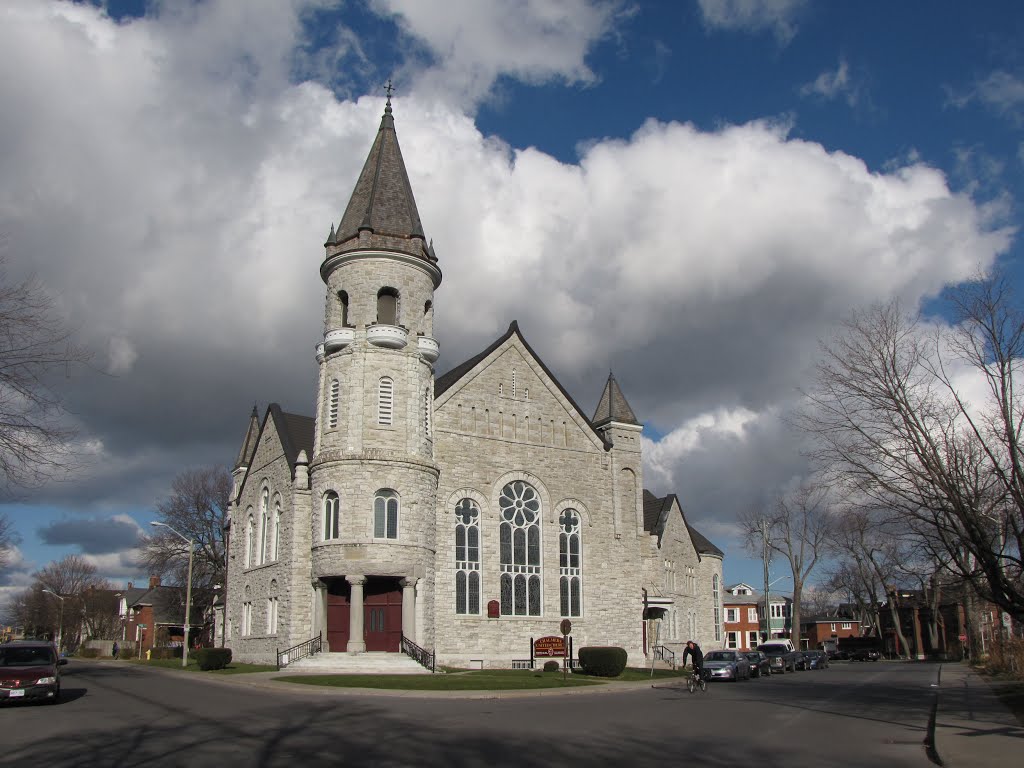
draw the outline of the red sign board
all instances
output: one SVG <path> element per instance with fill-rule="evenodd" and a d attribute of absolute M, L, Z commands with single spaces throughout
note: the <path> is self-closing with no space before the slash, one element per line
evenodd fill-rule
<path fill-rule="evenodd" d="M 958 638 L 961 643 L 963 643 L 967 641 L 967 635 L 963 634 L 960 634 Z"/>
<path fill-rule="evenodd" d="M 557 636 L 548 636 L 537 639 L 534 643 L 534 655 L 537 657 L 563 657 L 565 654 L 565 641 L 563 637 Z"/>

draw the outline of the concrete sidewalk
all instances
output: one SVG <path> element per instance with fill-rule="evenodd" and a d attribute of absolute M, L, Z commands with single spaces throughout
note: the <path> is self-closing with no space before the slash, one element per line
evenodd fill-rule
<path fill-rule="evenodd" d="M 1020 764 L 1024 753 L 1024 729 L 1011 711 L 998 697 L 991 687 L 966 663 L 956 664 L 943 664 L 941 668 L 934 733 L 934 746 L 939 760 L 945 768 L 984 768 Z"/>

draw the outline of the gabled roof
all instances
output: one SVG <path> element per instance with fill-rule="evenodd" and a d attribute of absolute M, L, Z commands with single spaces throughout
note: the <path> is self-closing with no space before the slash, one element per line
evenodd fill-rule
<path fill-rule="evenodd" d="M 639 425 L 633 411 L 626 400 L 613 374 L 609 371 L 609 376 L 592 420 L 595 428 L 600 427 L 611 422 Z"/>
<path fill-rule="evenodd" d="M 235 469 L 244 466 L 250 466 L 252 458 L 255 452 L 258 441 L 260 428 L 257 407 L 254 403 L 251 415 L 248 429 L 235 464 Z"/>
<path fill-rule="evenodd" d="M 660 534 L 659 525 L 665 512 L 671 508 L 673 500 L 677 501 L 677 497 L 672 493 L 663 498 L 659 498 L 647 489 L 643 489 L 642 497 L 644 530 L 653 534 Z"/>
<path fill-rule="evenodd" d="M 377 134 L 355 186 L 347 207 L 336 230 L 333 225 L 326 244 L 329 254 L 359 249 L 382 247 L 391 250 L 396 249 L 432 263 L 436 262 L 432 247 L 426 243 L 422 225 L 398 141 L 389 97 Z M 360 239 L 360 233 L 367 233 L 369 239 Z M 332 253 L 330 246 L 337 247 Z"/>
<path fill-rule="evenodd" d="M 706 554 L 718 557 L 724 557 L 724 553 L 694 528 L 687 522 L 686 524 L 694 546 L 697 552 L 702 555 Z"/>
<path fill-rule="evenodd" d="M 293 468 L 300 452 L 305 450 L 307 457 L 312 457 L 315 433 L 315 418 L 284 412 L 277 403 L 272 403 L 268 408 L 268 418 L 273 418 L 276 430 L 280 438 L 289 467 Z"/>
<path fill-rule="evenodd" d="M 124 592 L 127 606 L 130 610 L 133 606 L 152 606 L 154 624 L 161 624 L 182 625 L 184 618 L 184 588 L 175 586 L 157 586 L 149 589 L 131 589 Z M 190 613 L 190 625 L 202 624 L 202 607 L 197 605 L 194 601 Z"/>
<path fill-rule="evenodd" d="M 519 328 L 517 321 L 513 320 L 505 333 L 483 351 L 451 369 L 435 380 L 435 400 L 441 396 L 515 335 L 521 344 L 578 414 L 582 420 L 594 433 L 597 438 L 607 451 L 612 447 L 608 439 L 602 434 L 596 431 L 591 421 L 569 393 L 561 384 L 524 338 Z"/>

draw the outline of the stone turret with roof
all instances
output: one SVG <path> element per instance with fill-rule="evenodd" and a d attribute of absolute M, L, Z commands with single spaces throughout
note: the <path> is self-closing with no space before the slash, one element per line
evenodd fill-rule
<path fill-rule="evenodd" d="M 594 427 L 612 447 L 613 472 L 617 480 L 616 486 L 615 527 L 616 535 L 621 535 L 624 526 L 634 523 L 623 511 L 627 509 L 642 509 L 642 491 L 643 485 L 641 443 L 642 428 L 613 374 L 610 372 L 592 420 Z M 635 518 L 636 532 L 639 536 L 644 531 L 642 514 Z"/>

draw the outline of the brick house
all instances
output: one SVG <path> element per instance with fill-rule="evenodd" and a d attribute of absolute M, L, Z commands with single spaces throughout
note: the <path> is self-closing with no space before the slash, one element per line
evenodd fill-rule
<path fill-rule="evenodd" d="M 760 641 L 760 609 L 761 597 L 751 586 L 741 583 L 727 587 L 723 602 L 724 618 L 725 647 L 730 649 L 747 650 L 755 649 Z"/>
<path fill-rule="evenodd" d="M 825 641 L 835 641 L 842 638 L 855 637 L 861 637 L 861 626 L 860 621 L 846 616 L 816 616 L 806 618 L 801 620 L 801 647 L 808 649 L 823 649 Z"/>
<path fill-rule="evenodd" d="M 175 586 L 161 586 L 159 577 L 152 576 L 147 588 L 135 588 L 131 582 L 120 595 L 119 613 L 121 622 L 121 629 L 118 639 L 122 648 L 139 656 L 156 647 L 179 647 L 183 642 L 184 606 L 184 588 Z M 203 609 L 193 604 L 190 614 L 190 639 L 193 646 L 201 635 L 204 626 Z"/>

